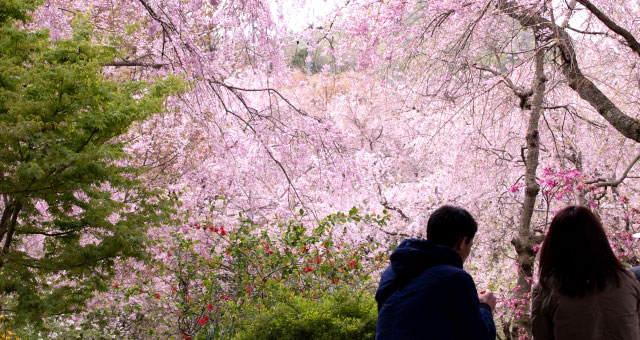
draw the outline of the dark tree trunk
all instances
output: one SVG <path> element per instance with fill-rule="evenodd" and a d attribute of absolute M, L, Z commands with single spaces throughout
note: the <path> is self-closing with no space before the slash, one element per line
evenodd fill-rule
<path fill-rule="evenodd" d="M 539 185 L 536 179 L 536 173 L 539 161 L 539 154 L 540 148 L 538 127 L 542 112 L 542 107 L 545 90 L 546 78 L 544 72 L 544 55 L 546 50 L 538 46 L 535 55 L 535 74 L 533 100 L 528 123 L 526 137 L 526 144 L 527 150 L 525 166 L 525 197 L 520 213 L 517 237 L 511 239 L 517 254 L 518 278 L 517 283 L 518 289 L 515 293 L 514 298 L 528 303 L 518 304 L 518 309 L 524 314 L 516 320 L 514 329 L 510 332 L 511 337 L 517 339 L 524 334 L 531 334 L 531 322 L 529 316 L 529 302 L 535 257 L 533 249 L 540 241 L 539 237 L 531 227 L 532 216 L 539 191 Z"/>

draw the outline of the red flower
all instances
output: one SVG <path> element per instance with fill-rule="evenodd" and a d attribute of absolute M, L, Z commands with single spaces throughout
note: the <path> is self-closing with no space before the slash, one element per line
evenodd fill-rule
<path fill-rule="evenodd" d="M 305 267 L 304 270 L 305 273 L 310 272 L 313 270 L 312 266 L 309 265 Z"/>
<path fill-rule="evenodd" d="M 202 326 L 204 326 L 208 320 L 208 316 L 204 315 L 206 316 L 203 316 L 200 320 L 199 318 L 198 323 Z"/>
<path fill-rule="evenodd" d="M 248 295 L 249 294 L 251 293 L 251 288 L 248 284 L 246 287 L 245 285 L 245 289 Z"/>
<path fill-rule="evenodd" d="M 219 234 L 220 236 L 224 236 L 228 233 L 224 230 L 224 228 L 222 225 L 220 228 Z"/>
<path fill-rule="evenodd" d="M 357 263 L 356 261 L 349 261 L 348 264 L 350 267 L 354 267 Z"/>
<path fill-rule="evenodd" d="M 160 293 L 155 293 L 155 297 L 156 299 L 160 299 L 161 296 Z"/>
<path fill-rule="evenodd" d="M 321 261 L 319 257 L 319 256 L 316 255 L 316 263 L 319 264 L 321 263 Z"/>
<path fill-rule="evenodd" d="M 118 280 L 117 282 L 116 280 L 113 284 L 114 289 L 115 288 L 119 286 Z"/>
<path fill-rule="evenodd" d="M 272 255 L 273 253 L 272 249 L 271 251 L 270 249 L 268 252 L 269 255 Z"/>
<path fill-rule="evenodd" d="M 187 299 L 187 302 L 191 302 L 192 300 L 192 298 L 191 297 L 187 297 L 186 301 Z"/>
<path fill-rule="evenodd" d="M 197 228 L 199 230 L 201 227 L 200 223 L 199 225 L 198 223 L 196 226 L 196 230 Z"/>
<path fill-rule="evenodd" d="M 208 310 L 213 310 L 213 306 L 210 302 L 207 306 Z"/>

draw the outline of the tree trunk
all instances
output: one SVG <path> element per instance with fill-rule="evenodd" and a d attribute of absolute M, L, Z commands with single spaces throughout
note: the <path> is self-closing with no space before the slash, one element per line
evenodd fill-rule
<path fill-rule="evenodd" d="M 10 212 L 11 216 L 11 220 L 5 227 L 2 231 L 2 235 L 5 239 L 0 238 L 0 242 L 4 240 L 4 245 L 0 254 L 0 268 L 2 268 L 6 262 L 8 253 L 9 255 L 10 248 L 15 230 L 17 223 L 17 218 L 24 204 L 19 201 L 14 201 L 13 204 L 12 211 Z M 6 208 L 5 206 L 5 213 L 7 213 Z M 6 231 L 6 237 L 4 235 Z M 4 218 L 4 212 L 3 215 Z"/>
<path fill-rule="evenodd" d="M 539 190 L 539 185 L 536 179 L 536 172 L 539 160 L 539 133 L 538 128 L 542 110 L 546 79 L 544 72 L 544 55 L 546 50 L 540 47 L 536 39 L 538 47 L 535 56 L 535 74 L 533 100 L 528 123 L 526 137 L 527 152 L 525 166 L 525 197 L 521 209 L 517 236 L 512 241 L 517 253 L 518 276 L 517 287 L 514 298 L 525 303 L 517 304 L 516 314 L 520 316 L 516 320 L 511 336 L 512 338 L 521 339 L 524 334 L 531 334 L 531 322 L 529 316 L 529 303 L 535 256 L 533 247 L 540 243 L 539 237 L 530 226 L 534 209 Z"/>

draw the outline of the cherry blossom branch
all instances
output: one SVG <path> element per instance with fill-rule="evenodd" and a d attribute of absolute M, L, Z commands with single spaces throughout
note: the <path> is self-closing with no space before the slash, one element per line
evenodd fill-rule
<path fill-rule="evenodd" d="M 618 186 L 627 178 L 630 171 L 634 166 L 640 159 L 640 152 L 629 164 L 621 176 L 616 180 L 607 181 L 607 180 L 600 178 L 590 181 L 585 182 L 588 184 L 592 184 L 597 187 L 612 187 L 614 188 Z"/>
<path fill-rule="evenodd" d="M 472 67 L 482 71 L 486 71 L 498 77 L 501 77 L 503 82 L 513 91 L 516 96 L 520 98 L 520 107 L 525 109 L 526 105 L 527 99 L 533 95 L 533 89 L 524 89 L 520 86 L 516 86 L 507 76 L 506 74 L 497 71 L 489 67 L 484 66 L 476 63 L 471 65 Z"/>
<path fill-rule="evenodd" d="M 568 11 L 562 21 L 559 26 L 563 28 L 566 28 L 568 25 L 568 23 L 575 9 L 576 4 L 577 0 L 569 0 L 571 1 L 567 4 L 568 6 Z"/>
<path fill-rule="evenodd" d="M 614 32 L 624 38 L 630 48 L 640 56 L 640 44 L 637 40 L 630 32 L 616 24 L 616 23 L 589 1 L 587 0 L 576 0 L 584 6 L 602 22 L 606 26 Z"/>
<path fill-rule="evenodd" d="M 626 137 L 640 143 L 640 122 L 626 114 L 605 94 L 589 79 L 584 75 L 579 67 L 572 39 L 567 32 L 549 20 L 531 9 L 525 8 L 510 0 L 498 0 L 497 8 L 510 17 L 517 20 L 523 27 L 531 27 L 536 35 L 543 41 L 550 42 L 555 41 L 555 47 L 559 48 L 562 61 L 555 63 L 566 79 L 570 88 L 574 90 L 580 97 L 586 101 L 619 132 Z"/>
<path fill-rule="evenodd" d="M 283 101 L 291 108 L 295 111 L 304 116 L 309 117 L 310 115 L 305 111 L 299 108 L 277 90 L 273 88 L 254 88 L 256 89 L 248 88 L 243 88 L 226 84 L 216 80 L 210 80 L 211 83 L 215 84 L 228 89 L 233 92 L 233 91 L 252 92 L 265 92 L 274 94 Z M 313 117 L 315 119 L 319 122 L 323 121 L 319 118 Z"/>
<path fill-rule="evenodd" d="M 281 170 L 285 176 L 286 179 L 289 185 L 293 190 L 295 195 L 302 206 L 305 210 L 310 210 L 316 220 L 316 221 L 320 221 L 314 210 L 310 209 L 307 209 L 307 208 L 298 191 L 294 185 L 285 168 L 281 162 L 277 159 L 275 157 L 266 145 L 265 144 L 265 149 L 270 158 L 274 161 Z"/>
<path fill-rule="evenodd" d="M 410 238 L 414 236 L 405 233 L 399 232 L 391 232 L 386 230 L 382 228 L 379 229 L 379 230 L 388 235 L 393 236 L 401 236 L 406 238 Z"/>
<path fill-rule="evenodd" d="M 400 215 L 402 219 L 408 222 L 411 219 L 399 208 L 394 206 L 386 201 L 386 199 L 384 199 L 384 200 L 380 202 L 383 207 L 389 210 L 395 211 Z"/>
<path fill-rule="evenodd" d="M 160 17 L 147 2 L 148 1 L 143 0 L 139 0 L 139 1 L 152 18 L 162 25 L 162 26 L 165 31 L 176 32 L 178 32 L 174 24 L 170 22 L 166 22 L 160 18 Z"/>
<path fill-rule="evenodd" d="M 473 34 L 475 28 L 484 16 L 491 5 L 491 1 L 489 1 L 481 12 L 471 24 L 466 29 L 462 36 L 454 45 L 454 50 L 456 45 L 461 46 L 456 50 L 456 55 L 466 46 L 469 40 Z"/>
<path fill-rule="evenodd" d="M 608 36 L 608 34 L 604 32 L 593 32 L 580 30 L 569 26 L 566 26 L 566 28 L 572 31 L 574 31 L 578 33 L 590 35 L 603 35 Z"/>

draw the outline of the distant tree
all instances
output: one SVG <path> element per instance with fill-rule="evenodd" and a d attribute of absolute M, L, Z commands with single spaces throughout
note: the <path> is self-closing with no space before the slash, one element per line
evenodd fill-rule
<path fill-rule="evenodd" d="M 96 291 L 102 291 L 110 286 L 115 261 L 122 259 L 143 259 L 147 227 L 169 219 L 172 203 L 161 190 L 144 188 L 140 179 L 142 169 L 127 165 L 126 142 L 120 138 L 132 124 L 162 111 L 167 96 L 181 89 L 181 82 L 173 77 L 151 83 L 134 81 L 116 82 L 105 75 L 103 67 L 120 55 L 116 48 L 94 42 L 91 26 L 78 14 L 71 38 L 50 42 L 47 30 L 33 31 L 28 29 L 31 11 L 39 4 L 36 0 L 0 2 L 0 309 L 4 326 L 22 324 L 37 325 L 44 317 L 77 311 Z"/>

